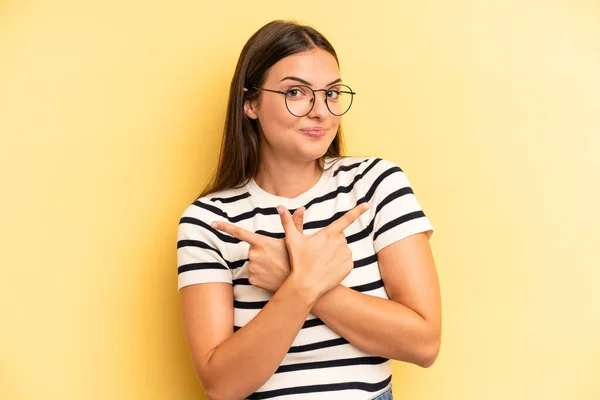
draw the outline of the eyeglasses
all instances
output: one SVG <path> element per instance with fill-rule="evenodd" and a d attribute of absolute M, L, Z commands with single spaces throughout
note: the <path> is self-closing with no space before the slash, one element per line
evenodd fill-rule
<path fill-rule="evenodd" d="M 305 85 L 300 85 L 294 86 L 286 91 L 280 91 L 257 87 L 252 87 L 253 89 L 275 93 L 283 94 L 287 110 L 293 115 L 297 117 L 302 117 L 307 115 L 313 110 L 315 103 L 315 92 L 325 92 L 325 103 L 330 113 L 336 116 L 340 116 L 346 113 L 350 108 L 353 101 L 353 97 L 356 93 L 352 91 L 349 86 L 341 84 L 337 84 L 325 89 L 320 89 L 314 90 L 310 87 Z"/>

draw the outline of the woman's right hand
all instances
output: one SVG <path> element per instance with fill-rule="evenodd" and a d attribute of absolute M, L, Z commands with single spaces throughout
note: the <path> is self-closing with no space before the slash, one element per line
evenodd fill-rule
<path fill-rule="evenodd" d="M 343 231 L 368 209 L 368 203 L 362 203 L 349 211 L 330 225 L 311 235 L 306 235 L 298 231 L 293 219 L 288 210 L 282 206 L 277 207 L 285 233 L 285 241 L 289 255 L 291 270 L 288 278 L 306 298 L 309 302 L 314 303 L 321 296 L 339 284 L 353 270 L 353 263 L 352 254 L 349 248 Z"/>

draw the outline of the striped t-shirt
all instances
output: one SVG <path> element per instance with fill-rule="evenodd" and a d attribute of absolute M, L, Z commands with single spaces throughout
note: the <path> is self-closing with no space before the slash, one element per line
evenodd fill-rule
<path fill-rule="evenodd" d="M 263 190 L 252 180 L 243 187 L 214 193 L 198 199 L 184 211 L 178 227 L 178 288 L 199 283 L 214 282 L 231 282 L 234 296 L 234 330 L 238 330 L 255 317 L 272 296 L 269 292 L 253 286 L 248 281 L 247 261 L 249 245 L 225 233 L 211 228 L 210 223 L 216 220 L 232 223 L 250 231 L 278 238 L 285 237 L 276 205 L 284 205 L 292 214 L 296 208 L 304 206 L 304 234 L 310 234 L 320 230 L 360 203 L 367 201 L 371 207 L 344 231 L 354 262 L 354 268 L 341 284 L 368 295 L 388 299 L 377 261 L 377 252 L 392 243 L 413 234 L 425 231 L 430 237 L 434 229 L 423 212 L 403 171 L 393 162 L 373 157 L 367 158 L 326 158 L 325 169 L 319 181 L 311 188 L 295 198 L 278 197 Z M 259 389 L 247 398 L 252 399 L 369 399 L 386 390 L 390 385 L 392 368 L 390 360 L 363 352 L 338 335 L 313 314 L 309 314 L 288 352 L 272 377 Z"/>

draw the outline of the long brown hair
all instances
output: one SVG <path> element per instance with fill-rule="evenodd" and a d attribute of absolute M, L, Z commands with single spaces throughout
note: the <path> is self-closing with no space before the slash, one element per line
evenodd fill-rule
<path fill-rule="evenodd" d="M 244 102 L 256 100 L 259 95 L 258 91 L 243 89 L 262 86 L 268 70 L 280 60 L 288 56 L 318 48 L 322 49 L 332 54 L 339 66 L 339 62 L 336 52 L 328 40 L 320 33 L 313 28 L 293 22 L 277 20 L 265 25 L 250 37 L 241 52 L 231 83 L 218 167 L 211 180 L 200 194 L 200 197 L 222 190 L 241 187 L 257 174 L 259 167 L 259 131 L 257 121 L 248 118 L 244 112 Z M 320 161 L 319 166 L 325 157 L 341 157 L 344 149 L 341 124 L 333 141 Z"/>

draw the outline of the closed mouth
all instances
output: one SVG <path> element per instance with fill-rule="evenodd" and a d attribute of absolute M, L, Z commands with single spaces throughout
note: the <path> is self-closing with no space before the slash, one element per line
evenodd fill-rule
<path fill-rule="evenodd" d="M 322 135 L 324 135 L 327 131 L 327 129 L 321 128 L 303 128 L 305 129 L 301 129 L 301 131 L 309 135 L 317 136 Z"/>

